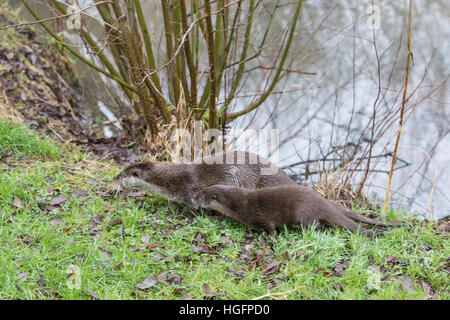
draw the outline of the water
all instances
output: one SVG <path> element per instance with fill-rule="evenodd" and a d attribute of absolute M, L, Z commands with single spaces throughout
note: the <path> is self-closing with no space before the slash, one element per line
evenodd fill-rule
<path fill-rule="evenodd" d="M 232 128 L 280 128 L 280 156 L 278 164 L 284 166 L 306 160 L 341 157 L 343 151 L 339 147 L 351 142 L 356 143 L 363 136 L 355 155 L 364 157 L 371 140 L 371 130 L 363 130 L 371 126 L 374 107 L 376 111 L 375 124 L 376 143 L 371 154 L 377 156 L 392 152 L 397 132 L 397 117 L 388 118 L 389 126 L 385 123 L 385 116 L 397 115 L 400 104 L 406 57 L 406 19 L 407 1 L 374 1 L 379 17 L 374 30 L 368 22 L 368 2 L 323 0 L 319 1 L 305 1 L 292 52 L 286 68 L 315 73 L 314 75 L 291 73 L 281 81 L 276 91 L 286 91 L 284 95 L 273 94 L 258 111 L 232 122 Z M 450 8 L 446 0 L 416 0 L 413 7 L 412 47 L 413 59 L 408 86 L 408 104 L 398 154 L 397 169 L 394 173 L 391 191 L 391 205 L 424 216 L 437 218 L 450 215 L 450 174 L 447 167 L 450 162 L 450 117 L 448 79 L 450 72 L 450 18 Z M 120 129 L 114 121 L 126 101 L 110 82 L 77 62 L 77 70 L 83 84 L 90 89 L 84 100 L 84 108 L 93 114 L 110 121 L 103 129 L 105 135 L 115 134 Z M 383 201 L 391 157 L 378 157 L 371 160 L 372 173 L 368 176 L 364 191 Z M 237 99 L 233 110 L 240 110 L 250 103 L 252 95 L 263 82 L 264 74 L 256 72 Z M 274 31 L 282 30 L 291 15 L 290 7 L 285 7 L 274 24 Z M 309 171 L 336 165 L 333 161 L 321 162 L 314 161 L 309 164 Z M 93 18 L 85 18 L 90 30 L 98 30 L 99 37 L 103 29 Z M 68 32 L 67 39 L 87 54 L 74 32 Z M 144 12 L 155 12 L 155 1 L 143 1 Z M 305 164 L 292 167 L 291 173 L 304 174 Z M 351 181 L 356 185 L 362 180 L 363 172 L 356 172 Z M 275 49 L 281 38 L 275 31 L 270 43 Z M 264 9 L 254 21 L 265 21 Z M 153 34 L 159 34 L 161 24 L 156 24 Z M 96 10 L 92 8 L 87 12 L 95 18 Z M 79 1 L 81 6 L 87 5 L 90 1 Z M 11 2 L 16 8 L 20 5 L 15 1 Z M 347 153 L 355 148 L 349 145 Z M 380 84 L 377 76 L 380 69 Z M 41 14 L 45 15 L 45 9 L 41 9 Z M 157 20 L 161 16 L 151 16 Z M 365 168 L 365 160 L 360 168 Z"/>

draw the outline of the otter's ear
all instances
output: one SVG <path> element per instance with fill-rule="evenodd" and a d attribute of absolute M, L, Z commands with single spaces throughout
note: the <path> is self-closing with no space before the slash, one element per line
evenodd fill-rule
<path fill-rule="evenodd" d="M 216 200 L 218 200 L 218 196 L 216 194 L 212 194 L 211 197 L 211 199 Z"/>

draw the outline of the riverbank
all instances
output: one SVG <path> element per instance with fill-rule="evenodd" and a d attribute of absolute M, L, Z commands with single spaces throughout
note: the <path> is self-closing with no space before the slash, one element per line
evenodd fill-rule
<path fill-rule="evenodd" d="M 0 299 L 251 299 L 261 297 L 276 299 L 450 299 L 448 278 L 450 247 L 448 235 L 435 223 L 419 223 L 410 219 L 407 226 L 390 229 L 381 237 L 370 240 L 360 235 L 337 229 L 328 229 L 324 231 L 304 230 L 280 230 L 272 240 L 265 235 L 248 229 L 241 224 L 220 217 L 192 211 L 169 202 L 163 198 L 142 192 L 130 192 L 116 195 L 108 185 L 120 168 L 113 162 L 92 160 L 75 146 L 58 142 L 29 129 L 23 125 L 0 120 L 0 198 L 1 238 Z"/>

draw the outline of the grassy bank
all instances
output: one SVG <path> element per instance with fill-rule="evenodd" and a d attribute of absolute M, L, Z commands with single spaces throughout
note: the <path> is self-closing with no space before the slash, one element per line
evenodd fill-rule
<path fill-rule="evenodd" d="M 300 232 L 292 230 L 280 230 L 272 241 L 266 236 L 249 230 L 240 224 L 205 213 L 193 212 L 153 195 L 136 192 L 114 195 L 107 185 L 120 168 L 111 163 L 92 161 L 84 155 L 68 146 L 57 145 L 22 126 L 0 120 L 0 299 L 178 299 L 182 298 L 207 299 L 248 299 L 260 297 L 287 299 L 449 299 L 448 260 L 450 249 L 448 236 L 438 234 L 432 224 L 419 226 L 412 223 L 405 227 L 390 229 L 384 236 L 371 240 L 344 230 L 330 229 L 323 231 L 304 230 Z"/>

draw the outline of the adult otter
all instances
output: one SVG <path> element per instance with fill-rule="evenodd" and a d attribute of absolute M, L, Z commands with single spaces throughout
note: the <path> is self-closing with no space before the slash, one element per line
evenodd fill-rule
<path fill-rule="evenodd" d="M 367 218 L 324 198 L 308 187 L 296 185 L 279 186 L 257 190 L 251 190 L 223 185 L 216 185 L 207 188 L 195 194 L 193 200 L 194 206 L 215 210 L 229 217 L 258 229 L 262 229 L 271 235 L 277 227 L 284 225 L 297 229 L 303 226 L 308 226 L 314 223 L 319 227 L 323 223 L 346 228 L 353 232 L 359 231 L 367 236 L 373 236 L 373 232 L 357 225 L 355 220 L 378 226 L 391 226 L 396 225 L 400 223 L 385 223 L 379 220 Z"/>
<path fill-rule="evenodd" d="M 231 185 L 248 189 L 257 189 L 283 185 L 296 184 L 284 171 L 265 159 L 249 152 L 237 151 L 232 151 L 205 158 L 201 164 L 191 163 L 145 162 L 130 165 L 113 179 L 115 183 L 129 187 L 141 187 L 162 195 L 176 202 L 192 206 L 192 198 L 195 193 L 212 185 Z M 264 170 L 269 174 L 264 175 Z M 269 169 L 274 169 L 271 173 Z"/>

